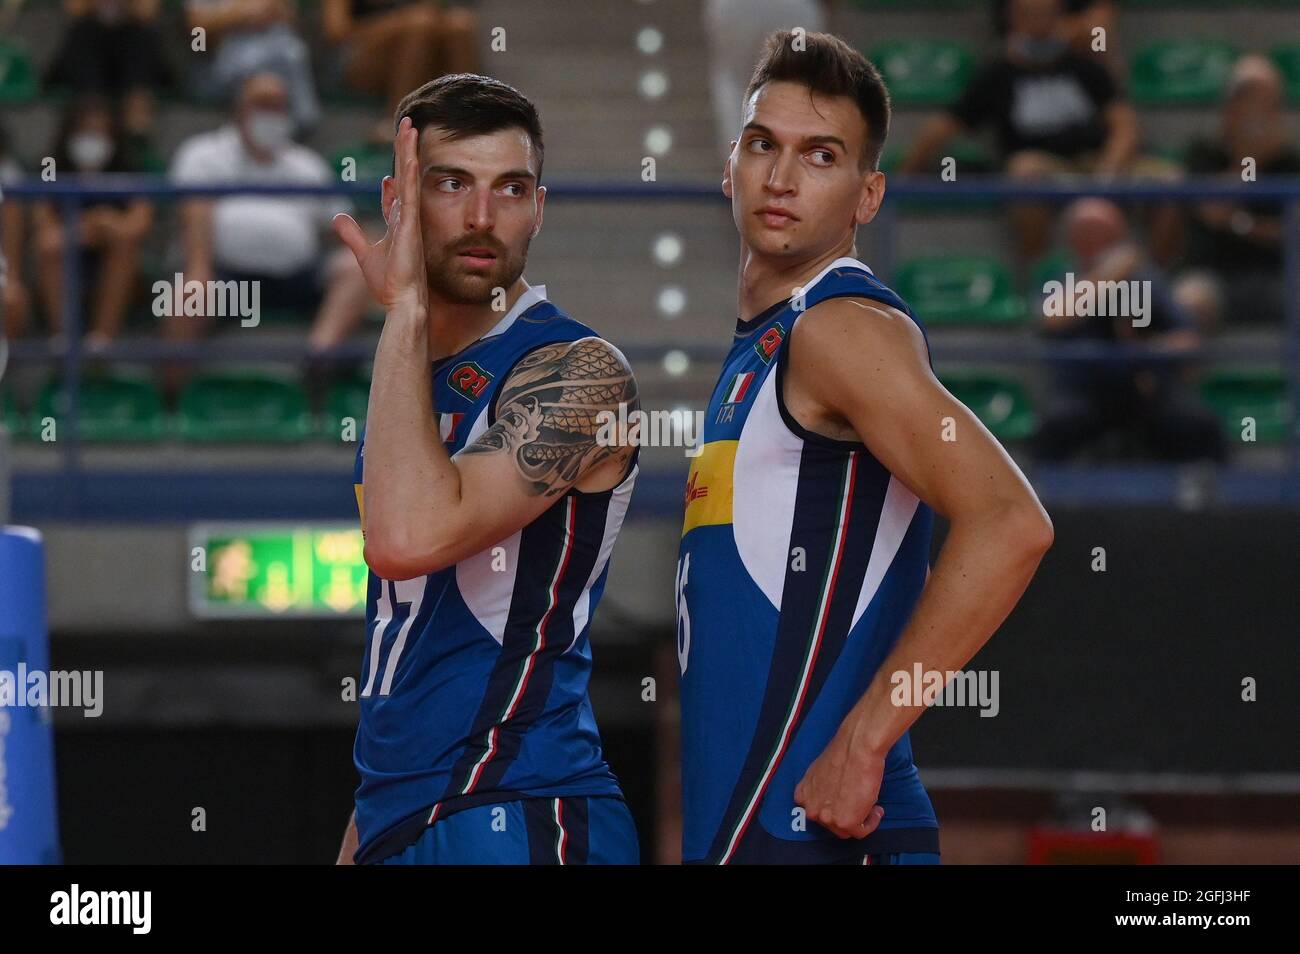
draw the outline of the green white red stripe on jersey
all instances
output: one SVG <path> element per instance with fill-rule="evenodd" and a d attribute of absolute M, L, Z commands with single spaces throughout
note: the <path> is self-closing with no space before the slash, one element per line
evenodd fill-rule
<path fill-rule="evenodd" d="M 836 531 L 829 561 L 821 585 L 814 625 L 805 649 L 797 686 L 771 754 L 734 828 L 719 862 L 724 865 L 729 863 L 756 812 L 768 785 L 786 751 L 805 702 L 808 688 L 824 638 L 836 584 L 843 561 L 860 453 L 855 451 L 848 455 L 841 485 Z"/>

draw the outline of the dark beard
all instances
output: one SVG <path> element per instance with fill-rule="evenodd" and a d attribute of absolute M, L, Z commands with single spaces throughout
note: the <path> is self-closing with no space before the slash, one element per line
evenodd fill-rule
<path fill-rule="evenodd" d="M 517 257 L 504 249 L 492 267 L 485 272 L 469 274 L 453 267 L 460 248 L 448 254 L 437 262 L 427 264 L 426 270 L 430 293 L 443 300 L 459 305 L 479 305 L 491 302 L 496 288 L 509 289 L 520 277 L 524 271 L 530 239 Z"/>

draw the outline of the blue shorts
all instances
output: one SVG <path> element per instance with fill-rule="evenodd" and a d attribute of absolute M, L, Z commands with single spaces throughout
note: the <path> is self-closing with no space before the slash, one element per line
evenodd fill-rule
<path fill-rule="evenodd" d="M 774 837 L 760 825 L 752 825 L 745 834 L 730 861 L 733 865 L 850 865 L 877 864 L 939 864 L 939 828 L 878 828 L 863 839 L 842 839 L 826 837 L 796 841 Z M 690 859 L 685 864 L 711 863 L 700 859 Z"/>
<path fill-rule="evenodd" d="M 940 857 L 939 853 L 921 852 L 909 852 L 907 853 L 872 854 L 864 856 L 863 864 L 870 865 L 940 865 Z"/>
<path fill-rule="evenodd" d="M 482 805 L 459 811 L 426 828 L 418 840 L 400 853 L 381 860 L 380 864 L 419 865 L 480 865 L 639 864 L 639 844 L 634 822 L 623 800 L 613 796 L 553 798 L 530 798 Z"/>

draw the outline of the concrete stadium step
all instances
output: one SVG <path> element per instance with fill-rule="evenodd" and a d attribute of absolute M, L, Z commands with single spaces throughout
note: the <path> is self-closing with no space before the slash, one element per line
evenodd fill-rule
<path fill-rule="evenodd" d="M 557 50 L 541 49 L 494 54 L 484 59 L 484 68 L 505 81 L 544 86 L 547 95 L 578 96 L 585 104 L 596 105 L 623 92 L 636 96 L 638 79 L 647 70 L 657 70 L 665 74 L 670 84 L 665 100 L 688 94 L 704 102 L 708 101 L 707 72 L 707 56 L 703 50 L 676 50 L 646 57 L 629 41 L 624 48 L 581 48 L 559 52 L 564 68 L 556 69 Z"/>
<path fill-rule="evenodd" d="M 680 45 L 701 45 L 705 43 L 700 2 L 696 0 L 658 0 L 648 3 L 637 3 L 630 0 L 548 0 L 544 3 L 520 3 L 515 0 L 485 0 L 474 6 L 481 32 L 488 36 L 493 26 L 505 27 L 507 48 L 520 45 L 513 37 L 522 37 L 525 44 L 546 42 L 554 46 L 620 42 L 625 36 L 630 44 L 637 30 L 645 26 L 654 26 L 665 36 L 665 48 Z"/>

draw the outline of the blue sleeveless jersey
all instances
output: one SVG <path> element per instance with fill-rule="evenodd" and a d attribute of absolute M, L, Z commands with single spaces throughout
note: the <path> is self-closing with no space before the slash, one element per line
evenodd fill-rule
<path fill-rule="evenodd" d="M 682 701 L 684 862 L 861 863 L 868 852 L 937 852 L 937 821 L 914 764 L 906 734 L 889 751 L 878 801 L 886 810 L 880 829 L 863 840 L 840 840 L 795 809 L 793 790 L 863 693 L 905 626 L 927 576 L 932 513 L 859 442 L 836 440 L 807 431 L 788 413 L 781 396 L 790 332 L 803 311 L 835 296 L 874 299 L 912 316 L 907 306 L 855 259 L 842 257 L 809 283 L 800 299 L 780 302 L 746 322 L 740 322 L 705 415 L 702 450 L 691 465 L 677 571 L 678 647 Z"/>
<path fill-rule="evenodd" d="M 590 622 L 606 582 L 611 552 L 628 506 L 637 469 L 635 458 L 626 477 L 614 490 L 597 493 L 570 491 L 530 524 L 498 544 L 436 573 L 400 582 L 369 575 L 366 614 L 367 638 L 359 685 L 360 716 L 353 757 L 361 780 L 355 796 L 359 863 L 377 861 L 407 848 L 432 822 L 466 808 L 527 797 L 621 795 L 618 783 L 605 761 L 587 690 L 592 658 L 588 639 Z M 540 346 L 596 334 L 546 301 L 544 285 L 529 289 L 493 329 L 461 352 L 433 364 L 433 399 L 447 451 L 454 454 L 493 424 L 499 387 L 520 359 Z M 363 511 L 364 443 L 354 465 L 358 507 Z"/>

